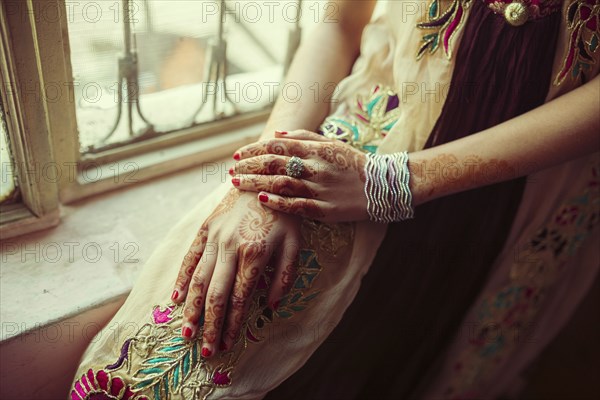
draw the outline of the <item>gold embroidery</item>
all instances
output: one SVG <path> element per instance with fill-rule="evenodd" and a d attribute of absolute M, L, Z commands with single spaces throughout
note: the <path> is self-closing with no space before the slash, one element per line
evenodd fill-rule
<path fill-rule="evenodd" d="M 417 28 L 421 29 L 432 30 L 432 33 L 425 34 L 422 38 L 422 42 L 417 51 L 416 56 L 417 60 L 421 59 L 428 49 L 430 54 L 435 53 L 441 43 L 447 58 L 451 60 L 452 52 L 452 39 L 462 28 L 466 19 L 465 15 L 466 11 L 471 4 L 471 0 L 455 0 L 451 1 L 449 6 L 443 11 L 441 9 L 442 0 L 433 0 L 429 6 L 426 20 L 417 24 Z"/>
<path fill-rule="evenodd" d="M 548 220 L 520 250 L 511 266 L 509 283 L 498 289 L 488 292 L 478 305 L 475 324 L 469 329 L 469 343 L 452 366 L 456 375 L 450 385 L 445 391 L 448 397 L 457 398 L 482 396 L 477 391 L 478 385 L 492 378 L 495 371 L 518 347 L 531 339 L 534 319 L 538 313 L 540 305 L 554 283 L 558 281 L 568 259 L 575 254 L 598 223 L 598 208 L 600 204 L 600 162 L 596 159 L 590 167 L 590 177 L 582 194 L 572 198 L 551 214 Z"/>
<path fill-rule="evenodd" d="M 559 86 L 570 75 L 572 80 L 580 79 L 584 80 L 584 76 L 586 72 L 591 72 L 592 66 L 596 64 L 598 55 L 598 50 L 600 38 L 600 2 L 596 0 L 594 2 L 587 0 L 577 0 L 571 2 L 567 8 L 565 17 L 568 31 L 568 41 L 567 48 L 563 57 L 562 65 L 554 80 L 554 85 Z"/>

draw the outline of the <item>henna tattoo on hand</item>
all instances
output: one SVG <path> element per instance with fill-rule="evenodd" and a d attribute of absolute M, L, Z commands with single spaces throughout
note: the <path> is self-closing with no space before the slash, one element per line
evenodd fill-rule
<path fill-rule="evenodd" d="M 335 142 L 321 145 L 318 147 L 317 154 L 323 160 L 332 165 L 341 171 L 352 170 L 358 173 L 359 178 L 363 182 L 366 180 L 364 171 L 365 161 L 365 156 L 355 149 L 345 144 Z"/>
<path fill-rule="evenodd" d="M 206 311 L 206 315 L 203 336 L 204 341 L 211 344 L 215 343 L 217 338 L 217 334 L 221 329 L 225 315 L 225 297 L 219 293 L 211 293 L 208 297 L 208 306 Z"/>
<path fill-rule="evenodd" d="M 230 211 L 234 206 L 240 197 L 240 192 L 235 189 L 230 189 L 223 199 L 221 203 L 219 203 L 215 209 L 207 219 L 204 224 L 208 227 L 215 219 L 224 214 Z"/>
<path fill-rule="evenodd" d="M 256 200 L 252 199 L 247 205 L 250 211 L 243 217 L 240 223 L 238 231 L 242 238 L 253 242 L 264 239 L 269 234 L 273 227 L 274 223 L 278 219 L 278 215 L 271 210 L 266 209 L 258 204 Z"/>
<path fill-rule="evenodd" d="M 321 208 L 314 200 L 310 199 L 297 198 L 292 200 L 285 198 L 279 198 L 277 202 L 277 206 L 280 211 L 304 217 L 316 219 L 322 218 L 326 215 Z"/>

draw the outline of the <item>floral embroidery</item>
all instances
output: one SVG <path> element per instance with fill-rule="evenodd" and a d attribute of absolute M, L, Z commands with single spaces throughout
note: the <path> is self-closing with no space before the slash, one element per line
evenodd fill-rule
<path fill-rule="evenodd" d="M 590 178 L 583 193 L 557 209 L 546 225 L 540 228 L 519 252 L 510 272 L 510 283 L 485 297 L 478 306 L 476 325 L 469 332 L 469 346 L 459 357 L 453 366 L 455 376 L 450 386 L 445 389 L 446 396 L 453 398 L 465 398 L 482 397 L 477 391 L 478 384 L 492 377 L 495 369 L 521 344 L 531 340 L 531 332 L 540 305 L 549 289 L 558 279 L 569 257 L 575 254 L 598 222 L 598 212 L 600 204 L 600 163 L 596 162 L 590 169 Z"/>
<path fill-rule="evenodd" d="M 600 36 L 600 1 L 596 0 L 577 0 L 570 3 L 565 16 L 569 33 L 567 49 L 564 55 L 564 60 L 561 68 L 554 80 L 554 85 L 559 86 L 569 74 L 573 80 L 580 79 L 584 79 L 584 74 L 590 71 L 596 60 Z"/>
<path fill-rule="evenodd" d="M 375 152 L 379 144 L 392 128 L 399 118 L 399 99 L 397 94 L 387 87 L 376 85 L 367 97 L 358 96 L 354 107 L 344 115 L 335 115 L 328 117 L 320 127 L 319 132 L 329 138 L 343 141 L 362 151 Z"/>
<path fill-rule="evenodd" d="M 446 56 L 449 60 L 452 54 L 451 41 L 455 34 L 459 32 L 464 23 L 466 9 L 471 5 L 471 0 L 453 0 L 447 8 L 443 12 L 441 9 L 442 0 L 433 0 L 428 7 L 427 17 L 426 21 L 417 24 L 417 28 L 422 29 L 433 30 L 433 32 L 426 34 L 422 37 L 422 42 L 417 51 L 416 56 L 417 60 L 421 59 L 428 49 L 430 54 L 435 53 L 441 41 Z"/>
<path fill-rule="evenodd" d="M 335 258 L 339 250 L 351 243 L 353 232 L 352 224 L 327 224 L 306 220 L 302 223 L 302 234 L 305 244 L 313 249 L 301 249 L 298 264 L 296 279 L 291 290 L 281 302 L 278 310 L 274 311 L 267 306 L 267 294 L 274 271 L 269 266 L 259 280 L 249 312 L 249 316 L 243 334 L 230 350 L 219 354 L 209 361 L 201 356 L 201 328 L 197 340 L 187 341 L 180 335 L 183 316 L 183 305 L 154 306 L 150 315 L 150 322 L 146 323 L 131 337 L 124 342 L 117 360 L 96 373 L 91 369 L 76 382 L 72 391 L 72 400 L 94 400 L 99 399 L 138 400 L 183 398 L 188 399 L 207 399 L 216 389 L 230 386 L 233 382 L 234 369 L 249 344 L 261 342 L 266 335 L 262 332 L 274 318 L 292 318 L 296 312 L 303 310 L 320 292 L 310 290 L 322 269 L 318 256 Z M 331 249 L 332 253 L 322 254 L 324 248 Z"/>
<path fill-rule="evenodd" d="M 171 321 L 172 319 L 171 314 L 173 310 L 173 307 L 167 307 L 163 310 L 158 306 L 156 306 L 153 310 L 152 315 L 154 323 L 157 324 L 167 323 Z"/>
<path fill-rule="evenodd" d="M 132 391 L 130 387 L 125 385 L 122 379 L 117 377 L 112 378 L 109 372 L 102 370 L 95 373 L 91 368 L 86 373 L 82 375 L 80 379 L 75 382 L 71 395 L 71 400 L 148 400 L 147 396 L 138 396 Z"/>
<path fill-rule="evenodd" d="M 560 0 L 520 0 L 520 3 L 524 5 L 527 10 L 528 20 L 530 21 L 542 18 L 560 10 L 564 1 Z M 489 7 L 494 13 L 504 15 L 505 10 L 508 5 L 514 2 L 514 0 L 485 0 Z"/>

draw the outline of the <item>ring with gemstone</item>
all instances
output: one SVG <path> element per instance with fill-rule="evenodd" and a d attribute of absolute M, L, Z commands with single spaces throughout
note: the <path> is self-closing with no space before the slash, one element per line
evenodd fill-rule
<path fill-rule="evenodd" d="M 289 159 L 286 165 L 286 172 L 287 176 L 294 178 L 300 178 L 305 168 L 301 158 L 294 156 Z"/>

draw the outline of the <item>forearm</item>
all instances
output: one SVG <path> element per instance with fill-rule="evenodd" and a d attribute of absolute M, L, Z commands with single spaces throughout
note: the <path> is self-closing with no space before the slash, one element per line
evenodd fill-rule
<path fill-rule="evenodd" d="M 348 75 L 359 53 L 361 35 L 364 25 L 368 22 L 374 5 L 374 1 L 366 1 L 352 7 L 340 0 L 337 4 L 337 12 L 334 18 L 337 22 L 323 22 L 303 41 L 295 55 L 283 87 L 289 87 L 290 95 L 280 95 L 262 134 L 260 139 L 272 138 L 275 130 L 286 130 L 303 129 L 316 130 L 329 111 L 330 100 L 339 82 Z"/>
<path fill-rule="evenodd" d="M 454 193 L 507 180 L 534 172 L 600 150 L 600 118 L 598 112 L 600 108 L 600 75 L 587 84 L 520 116 L 486 130 L 443 145 L 410 154 L 409 168 L 411 175 L 410 187 L 413 194 L 413 204 L 418 205 L 433 199 Z"/>

